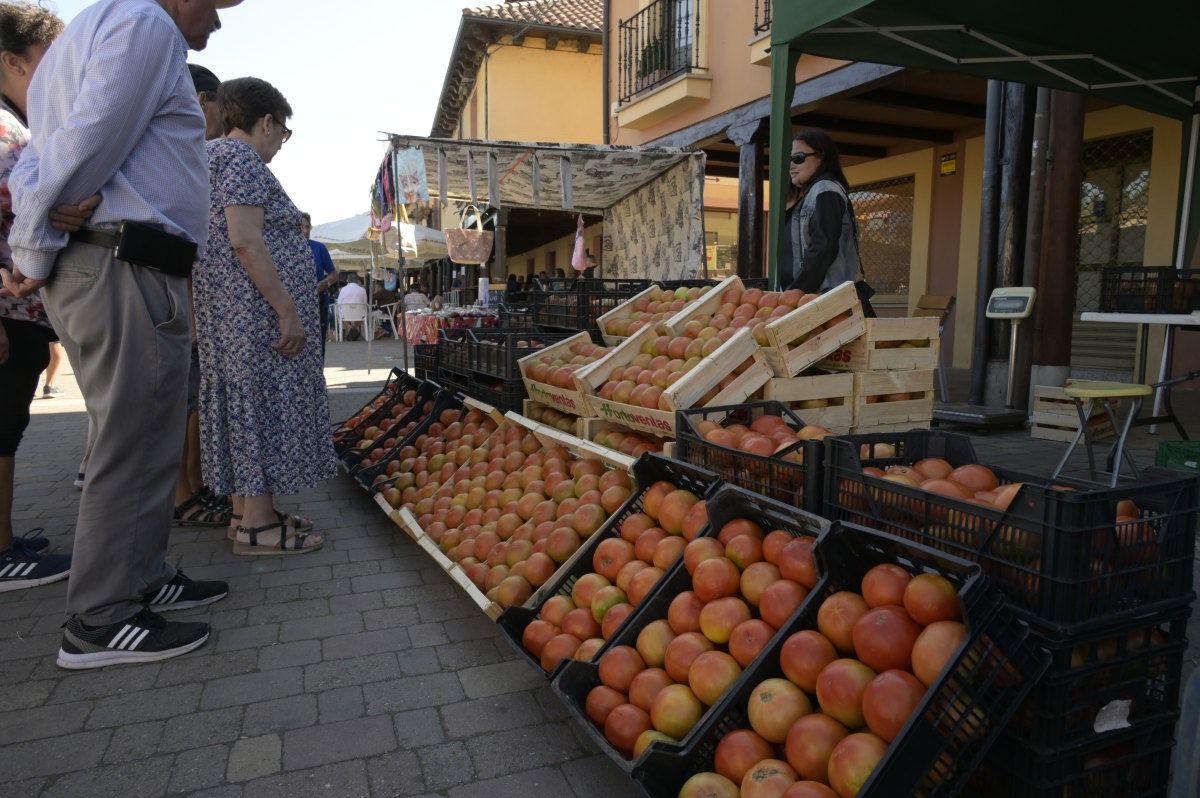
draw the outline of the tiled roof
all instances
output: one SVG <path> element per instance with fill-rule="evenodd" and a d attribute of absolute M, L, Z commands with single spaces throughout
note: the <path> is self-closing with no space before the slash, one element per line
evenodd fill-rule
<path fill-rule="evenodd" d="M 603 26 L 603 0 L 520 0 L 516 2 L 509 2 L 464 9 L 464 17 L 484 18 L 510 22 L 600 32 Z"/>

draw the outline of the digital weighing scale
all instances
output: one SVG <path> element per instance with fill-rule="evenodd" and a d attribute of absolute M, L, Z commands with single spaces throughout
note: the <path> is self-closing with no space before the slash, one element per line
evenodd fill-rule
<path fill-rule="evenodd" d="M 933 409 L 933 420 L 945 424 L 959 424 L 992 428 L 1008 427 L 1023 425 L 1029 416 L 1026 411 L 1013 409 L 1014 365 L 1020 323 L 1031 315 L 1037 289 L 1030 287 L 999 287 L 990 295 L 985 314 L 988 319 L 1010 320 L 1011 331 L 1005 408 L 959 403 L 940 403 Z"/>

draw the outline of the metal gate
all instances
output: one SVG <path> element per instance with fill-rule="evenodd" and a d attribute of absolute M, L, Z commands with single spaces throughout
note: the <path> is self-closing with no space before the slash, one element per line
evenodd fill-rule
<path fill-rule="evenodd" d="M 1085 142 L 1083 150 L 1083 180 L 1081 185 L 1077 272 L 1074 306 L 1074 323 L 1071 367 L 1085 371 L 1124 374 L 1132 373 L 1136 347 L 1136 328 L 1131 325 L 1105 325 L 1079 322 L 1079 313 L 1099 309 L 1101 269 L 1112 266 L 1142 267 L 1148 209 L 1150 162 L 1153 145 L 1153 133 L 1148 131 Z"/>
<path fill-rule="evenodd" d="M 903 300 L 907 296 L 910 282 L 915 180 L 915 175 L 902 177 L 853 187 L 849 193 L 859 229 L 861 262 L 868 281 L 879 294 Z"/>

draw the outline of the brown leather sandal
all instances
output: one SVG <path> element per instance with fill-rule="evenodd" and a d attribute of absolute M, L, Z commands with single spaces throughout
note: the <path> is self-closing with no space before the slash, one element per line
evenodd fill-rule
<path fill-rule="evenodd" d="M 244 533 L 250 538 L 247 544 L 235 540 L 232 553 L 243 556 L 291 555 L 308 553 L 320 549 L 325 541 L 321 536 L 295 531 L 284 521 L 253 528 L 238 527 L 238 533 Z M 280 533 L 280 539 L 272 544 L 259 544 L 258 534 L 277 529 Z"/>

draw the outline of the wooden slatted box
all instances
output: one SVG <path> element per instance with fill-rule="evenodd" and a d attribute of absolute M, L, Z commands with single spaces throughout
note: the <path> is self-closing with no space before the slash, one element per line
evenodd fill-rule
<path fill-rule="evenodd" d="M 865 334 L 835 351 L 818 363 L 819 368 L 842 371 L 906 370 L 933 369 L 937 367 L 940 344 L 937 318 L 865 318 Z"/>
<path fill-rule="evenodd" d="M 1067 396 L 1063 388 L 1056 386 L 1034 386 L 1034 399 L 1030 415 L 1030 436 L 1034 438 L 1067 442 L 1073 440 L 1079 428 L 1079 418 L 1073 399 Z M 1090 432 L 1094 440 L 1111 437 L 1114 433 L 1107 415 L 1099 404 L 1093 403 L 1089 409 L 1085 404 L 1085 411 L 1089 418 Z"/>
<path fill-rule="evenodd" d="M 912 371 L 879 371 L 854 373 L 854 413 L 852 434 L 881 431 L 899 431 L 917 428 L 928 428 L 932 416 L 935 375 L 933 370 L 916 370 Z M 887 400 L 887 395 L 908 394 L 909 398 Z"/>
<path fill-rule="evenodd" d="M 763 399 L 783 402 L 807 423 L 824 427 L 837 434 L 847 434 L 853 425 L 854 397 L 854 379 L 851 373 L 811 373 L 793 377 L 777 377 L 769 380 L 763 389 Z"/>
<path fill-rule="evenodd" d="M 592 343 L 588 332 L 581 332 L 576 335 L 544 348 L 521 359 L 519 365 L 529 399 L 539 402 L 564 412 L 576 415 L 590 415 L 590 409 L 576 379 L 575 385 L 570 389 L 554 386 L 531 379 L 528 371 L 535 359 L 545 355 L 569 354 L 571 345 L 582 342 Z"/>
<path fill-rule="evenodd" d="M 865 331 L 865 318 L 853 282 L 846 282 L 808 303 L 766 325 L 766 334 L 769 344 L 763 351 L 776 376 L 789 377 L 798 375 L 841 347 L 860 337 Z M 830 322 L 843 314 L 849 315 L 829 328 L 814 333 L 815 328 Z"/>

